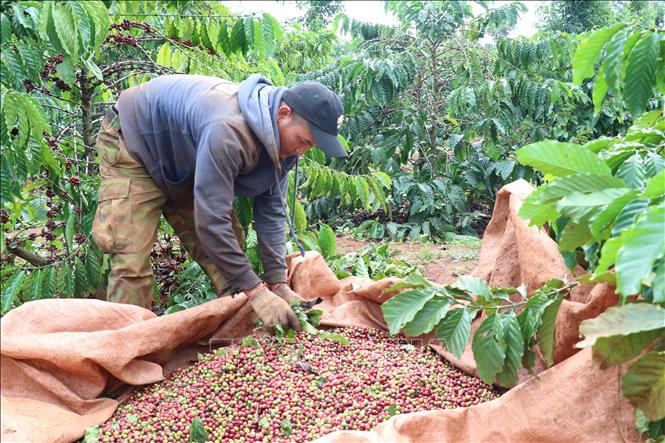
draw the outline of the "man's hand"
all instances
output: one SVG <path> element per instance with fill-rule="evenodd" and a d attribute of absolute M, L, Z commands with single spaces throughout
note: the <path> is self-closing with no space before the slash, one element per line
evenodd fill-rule
<path fill-rule="evenodd" d="M 295 292 L 289 287 L 287 283 L 282 282 L 269 285 L 270 290 L 284 300 L 290 305 L 294 303 L 300 303 L 305 301 L 300 295 Z"/>
<path fill-rule="evenodd" d="M 301 330 L 299 321 L 287 302 L 268 289 L 262 284 L 254 288 L 244 292 L 249 296 L 249 301 L 253 309 L 261 321 L 267 326 L 271 326 L 278 323 L 282 325 L 285 329 L 292 328 L 297 331 Z"/>

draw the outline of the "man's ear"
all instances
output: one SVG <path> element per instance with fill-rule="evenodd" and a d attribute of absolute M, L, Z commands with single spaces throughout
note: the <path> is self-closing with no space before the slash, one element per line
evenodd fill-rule
<path fill-rule="evenodd" d="M 287 121 L 291 119 L 293 114 L 293 111 L 291 107 L 284 103 L 281 103 L 278 109 L 277 115 L 277 119 L 280 120 L 287 118 Z"/>

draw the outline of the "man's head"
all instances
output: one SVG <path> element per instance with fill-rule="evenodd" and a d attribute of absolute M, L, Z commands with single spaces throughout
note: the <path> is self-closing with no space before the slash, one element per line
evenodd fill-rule
<path fill-rule="evenodd" d="M 302 155 L 315 145 L 316 141 L 305 119 L 293 111 L 291 107 L 282 101 L 277 112 L 277 117 L 280 139 L 280 159 L 295 155 Z"/>
<path fill-rule="evenodd" d="M 343 106 L 338 96 L 325 86 L 317 82 L 304 82 L 284 92 L 277 114 L 277 118 L 280 137 L 280 158 L 296 155 L 302 155 L 313 146 L 317 146 L 329 156 L 340 157 L 348 156 L 337 136 L 343 120 Z"/>

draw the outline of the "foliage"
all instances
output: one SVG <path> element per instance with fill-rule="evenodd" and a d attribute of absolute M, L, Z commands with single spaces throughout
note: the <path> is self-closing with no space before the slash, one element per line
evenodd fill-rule
<path fill-rule="evenodd" d="M 661 110 L 645 112 L 656 87 L 663 94 L 663 86 L 656 82 L 656 71 L 662 72 L 664 65 L 662 36 L 660 32 L 617 24 L 589 34 L 579 45 L 573 61 L 573 78 L 578 83 L 594 74 L 595 64 L 599 65 L 594 81 L 594 97 L 612 91 L 617 100 L 623 99 L 632 114 L 639 117 L 623 136 L 601 138 L 589 141 L 583 145 L 549 140 L 525 146 L 517 152 L 518 159 L 543 173 L 548 181 L 536 189 L 523 204 L 519 214 L 537 225 L 549 224 L 554 230 L 561 250 L 568 253 L 572 266 L 580 262 L 591 272 L 579 280 L 586 283 L 608 282 L 615 285 L 621 303 L 593 319 L 582 322 L 580 329 L 585 338 L 577 347 L 592 346 L 594 358 L 603 366 L 618 365 L 639 356 L 622 378 L 622 391 L 647 420 L 655 422 L 665 417 L 662 399 L 665 359 L 663 336 L 665 329 L 665 267 L 663 227 L 665 223 L 665 161 L 662 156 L 665 145 L 665 116 Z"/>
<path fill-rule="evenodd" d="M 517 383 L 517 372 L 523 366 L 531 371 L 535 362 L 535 346 L 537 345 L 547 364 L 551 366 L 554 349 L 555 319 L 561 301 L 571 287 L 558 280 L 551 280 L 528 298 L 525 287 L 513 288 L 490 287 L 486 281 L 473 276 L 464 276 L 452 285 L 436 287 L 422 277 L 412 275 L 402 282 L 386 290 L 407 289 L 381 305 L 390 333 L 394 334 L 402 330 L 413 337 L 433 331 L 448 350 L 459 358 L 462 354 L 469 339 L 471 331 L 471 322 L 480 312 L 484 313 L 485 317 L 472 339 L 472 348 L 480 377 L 487 383 L 498 382 L 507 386 Z"/>
<path fill-rule="evenodd" d="M 388 242 L 380 246 L 369 246 L 359 251 L 345 254 L 341 256 L 331 257 L 328 264 L 340 279 L 351 275 L 361 277 L 377 280 L 387 277 L 404 277 L 418 271 L 416 271 L 415 267 L 402 260 L 394 258 L 398 251 L 389 249 L 390 245 Z"/>
<path fill-rule="evenodd" d="M 610 1 L 588 1 L 572 0 L 570 1 L 552 1 L 545 5 L 540 5 L 538 9 L 538 14 L 541 19 L 540 26 L 551 31 L 559 31 L 574 34 L 586 32 L 592 30 L 593 28 L 607 26 L 613 21 L 613 9 Z"/>
<path fill-rule="evenodd" d="M 449 94 L 457 85 L 457 77 L 467 78 L 466 66 L 472 64 L 479 67 L 491 62 L 486 50 L 474 44 L 483 33 L 501 35 L 514 25 L 523 5 L 516 3 L 489 10 L 478 17 L 472 17 L 469 2 L 386 2 L 386 9 L 395 14 L 402 24 L 395 28 L 364 23 L 338 14 L 334 23 L 337 29 L 352 36 L 351 53 L 345 53 L 328 67 L 304 77 L 318 80 L 341 92 L 348 119 L 342 129 L 345 137 L 356 146 L 343 168 L 346 172 L 359 174 L 377 167 L 390 174 L 393 180 L 392 200 L 400 206 L 406 201 L 411 208 L 408 221 L 403 227 L 391 225 L 391 231 L 383 229 L 384 235 L 394 238 L 416 238 L 424 233 L 431 239 L 441 239 L 446 231 L 472 233 L 482 222 L 495 192 L 506 180 L 524 176 L 526 171 L 513 160 L 502 159 L 498 151 L 489 158 L 483 144 L 473 143 L 461 134 L 467 128 L 449 116 Z M 367 225 L 378 237 L 381 228 L 378 224 Z M 473 37 L 465 38 L 463 26 L 473 30 Z M 334 203 L 316 202 L 319 207 L 335 207 Z M 315 210 L 312 215 L 325 214 L 323 210 Z"/>
<path fill-rule="evenodd" d="M 528 197 L 520 210 L 520 215 L 538 226 L 547 222 L 556 227 L 560 248 L 564 251 L 573 251 L 583 246 L 587 263 L 594 272 L 590 279 L 615 282 L 624 302 L 628 296 L 640 292 L 658 304 L 665 300 L 659 281 L 664 278 L 662 227 L 665 222 L 665 206 L 663 206 L 665 163 L 662 157 L 665 123 L 661 111 L 653 111 L 642 116 L 624 137 L 608 138 L 582 145 L 546 141 L 526 146 L 517 152 L 520 161 L 530 165 L 553 178 Z M 615 271 L 607 271 L 614 265 Z"/>
<path fill-rule="evenodd" d="M 173 313 L 216 299 L 217 295 L 211 284 L 209 279 L 201 267 L 195 261 L 191 261 L 179 275 L 179 284 L 172 292 L 170 298 L 167 303 L 168 308 L 165 311 L 166 314 Z"/>
<path fill-rule="evenodd" d="M 586 32 L 598 28 L 607 26 L 617 22 L 629 22 L 636 21 L 645 26 L 662 26 L 665 9 L 661 2 L 656 2 L 639 0 L 623 1 L 612 1 L 556 0 L 539 5 L 538 10 L 539 21 L 536 25 L 542 29 L 554 32 L 558 31 L 573 34 Z"/>
<path fill-rule="evenodd" d="M 316 28 L 326 24 L 339 12 L 344 8 L 341 0 L 297 0 L 296 5 L 301 8 L 306 8 L 306 13 L 299 19 L 307 26 Z"/>
<path fill-rule="evenodd" d="M 22 1 L 3 4 L 0 14 L 1 77 L 0 132 L 2 163 L 0 171 L 0 191 L 2 195 L 0 249 L 3 263 L 2 282 L 3 289 L 2 312 L 28 300 L 43 297 L 104 297 L 109 262 L 93 244 L 90 231 L 96 208 L 98 176 L 94 138 L 102 117 L 121 91 L 158 75 L 173 73 L 215 75 L 238 81 L 258 70 L 278 84 L 287 81 L 278 60 L 289 60 L 288 69 L 297 73 L 309 69 L 288 58 L 285 51 L 297 51 L 297 47 L 286 48 L 298 33 L 297 29 L 286 33 L 271 15 L 235 16 L 220 3 L 93 1 L 51 2 Z M 364 177 L 351 177 L 321 164 L 304 167 L 307 176 L 325 178 L 340 185 L 337 195 L 346 199 L 347 208 L 359 205 L 374 207 L 386 199 L 383 189 L 391 183 L 384 178 L 376 184 L 375 174 Z M 186 262 L 178 291 L 169 291 L 169 306 L 174 310 L 197 304 L 211 297 L 207 277 L 196 265 Z M 300 236 L 307 223 L 300 204 Z M 314 38 L 307 43 L 315 50 L 324 39 Z M 314 61 L 316 65 L 327 63 L 325 54 Z M 330 193 L 314 186 L 306 192 Z M 332 33 L 326 37 L 331 52 Z"/>

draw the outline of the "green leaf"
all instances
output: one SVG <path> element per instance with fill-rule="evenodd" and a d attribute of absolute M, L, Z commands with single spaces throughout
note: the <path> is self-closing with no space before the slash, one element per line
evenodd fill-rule
<path fill-rule="evenodd" d="M 584 336 L 584 340 L 575 345 L 579 348 L 594 346 L 594 351 L 599 350 L 605 359 L 613 364 L 621 363 L 626 360 L 617 360 L 620 356 L 626 354 L 629 349 L 634 349 L 632 344 L 648 338 L 646 336 L 638 337 L 643 332 L 661 331 L 665 326 L 665 309 L 650 303 L 633 303 L 620 306 L 611 307 L 597 317 L 582 321 L 580 325 L 580 334 Z M 624 359 L 631 358 L 637 354 L 629 355 Z M 638 353 L 645 347 L 643 346 L 637 349 Z M 625 337 L 631 339 L 622 341 Z M 653 339 L 646 341 L 650 344 Z M 617 346 L 614 350 L 611 345 Z"/>
<path fill-rule="evenodd" d="M 608 91 L 608 86 L 604 72 L 605 64 L 599 70 L 596 79 L 593 90 L 592 99 L 594 106 L 594 114 L 598 114 L 600 113 L 603 101 Z"/>
<path fill-rule="evenodd" d="M 101 258 L 97 250 L 94 246 L 90 246 L 86 252 L 85 267 L 87 280 L 89 284 L 91 290 L 95 290 L 99 284 L 102 276 L 102 269 Z"/>
<path fill-rule="evenodd" d="M 619 237 L 615 237 L 610 239 L 606 241 L 601 249 L 601 255 L 593 275 L 594 279 L 595 278 L 606 272 L 615 263 L 617 254 L 619 249 L 623 243 L 623 238 Z"/>
<path fill-rule="evenodd" d="M 79 2 L 83 7 L 91 20 L 94 24 L 94 35 L 91 36 L 92 47 L 89 48 L 90 52 L 95 51 L 99 48 L 104 41 L 108 32 L 111 17 L 108 10 L 104 4 L 104 2 L 95 0 L 93 1 L 88 0 Z"/>
<path fill-rule="evenodd" d="M 295 223 L 296 232 L 300 235 L 304 233 L 308 226 L 306 213 L 300 201 L 296 200 Z"/>
<path fill-rule="evenodd" d="M 504 337 L 506 345 L 506 357 L 503 369 L 497 376 L 497 380 L 504 386 L 512 386 L 516 384 L 518 380 L 518 372 L 521 366 L 522 359 L 524 352 L 524 339 L 521 330 L 520 325 L 514 312 L 510 312 L 500 317 L 503 323 Z"/>
<path fill-rule="evenodd" d="M 588 223 L 584 222 L 578 224 L 573 222 L 568 222 L 564 228 L 559 239 L 559 249 L 562 251 L 573 251 L 579 247 L 586 244 L 594 238 L 590 230 Z"/>
<path fill-rule="evenodd" d="M 55 31 L 62 47 L 66 53 L 70 55 L 71 58 L 78 59 L 79 55 L 78 32 L 78 27 L 70 5 L 66 4 L 56 3 L 53 6 L 53 20 Z"/>
<path fill-rule="evenodd" d="M 52 265 L 51 267 L 44 268 L 41 273 L 41 298 L 51 298 L 55 293 L 56 288 L 55 269 Z"/>
<path fill-rule="evenodd" d="M 12 32 L 12 27 L 11 22 L 7 16 L 3 13 L 0 13 L 0 44 L 4 44 L 10 41 Z"/>
<path fill-rule="evenodd" d="M 636 189 L 640 189 L 644 188 L 646 179 L 645 172 L 641 157 L 639 154 L 635 154 L 628 159 L 621 165 L 617 171 L 616 176 L 621 179 L 630 187 Z"/>
<path fill-rule="evenodd" d="M 618 93 L 620 92 L 620 84 L 617 82 L 621 79 L 623 57 L 624 53 L 624 45 L 627 37 L 627 33 L 625 29 L 622 29 L 613 36 L 608 42 L 605 53 L 605 61 L 603 66 L 604 76 L 607 85 Z"/>
<path fill-rule="evenodd" d="M 623 392 L 633 406 L 641 409 L 649 420 L 654 421 L 659 420 L 665 417 L 665 403 L 662 398 L 665 398 L 665 351 L 659 352 L 651 352 L 642 357 L 628 368 L 627 372 L 623 376 L 621 382 Z"/>
<path fill-rule="evenodd" d="M 665 303 L 665 260 L 661 260 L 656 269 L 655 275 L 652 284 L 652 292 L 653 294 L 652 303 Z"/>
<path fill-rule="evenodd" d="M 405 325 L 404 330 L 407 334 L 414 337 L 429 332 L 445 317 L 450 305 L 449 301 L 438 299 L 432 299 L 427 301 L 427 302 L 419 312 L 415 315 L 414 319 Z"/>
<path fill-rule="evenodd" d="M 657 32 L 649 32 L 635 44 L 626 61 L 624 80 L 625 84 L 624 93 L 626 104 L 633 117 L 639 116 L 646 108 L 647 103 L 653 92 L 656 82 L 656 66 L 658 55 L 660 37 Z"/>
<path fill-rule="evenodd" d="M 416 315 L 423 307 L 436 293 L 436 289 L 432 288 L 426 288 L 419 290 L 406 291 L 393 297 L 381 305 L 382 310 L 391 335 L 398 333 L 403 326 L 414 319 Z"/>
<path fill-rule="evenodd" d="M 40 11 L 39 23 L 38 28 L 41 38 L 52 45 L 59 53 L 64 53 L 65 51 L 56 32 L 53 17 L 54 3 L 52 0 L 44 3 Z"/>
<path fill-rule="evenodd" d="M 523 311 L 517 316 L 518 322 L 522 331 L 524 341 L 529 342 L 537 331 L 542 321 L 542 315 L 545 309 L 550 303 L 550 299 L 548 295 L 539 291 L 531 296 L 528 300 Z"/>
<path fill-rule="evenodd" d="M 240 18 L 235 21 L 232 27 L 230 41 L 231 52 L 240 52 L 244 54 L 247 52 L 248 47 L 248 43 L 245 32 L 244 20 Z"/>
<path fill-rule="evenodd" d="M 93 426 L 85 428 L 83 439 L 83 443 L 94 443 L 98 442 L 99 438 L 100 427 L 98 426 Z"/>
<path fill-rule="evenodd" d="M 665 169 L 656 175 L 650 178 L 646 183 L 646 188 L 642 195 L 639 196 L 642 198 L 656 198 L 665 195 Z"/>
<path fill-rule="evenodd" d="M 599 362 L 601 369 L 605 368 L 609 366 L 621 364 L 637 356 L 648 346 L 657 339 L 661 339 L 665 334 L 665 327 L 658 330 L 646 331 L 632 334 L 598 338 L 593 347 L 593 356 L 595 360 Z"/>
<path fill-rule="evenodd" d="M 280 423 L 280 428 L 283 434 L 287 436 L 290 436 L 292 432 L 292 427 L 291 423 L 289 419 L 285 419 Z"/>
<path fill-rule="evenodd" d="M 489 384 L 493 382 L 495 375 L 502 371 L 506 355 L 506 344 L 504 339 L 503 324 L 501 318 L 497 313 L 491 314 L 483 321 L 473 337 L 472 347 L 474 358 L 476 362 L 479 375 L 482 380 Z"/>
<path fill-rule="evenodd" d="M 618 198 L 631 191 L 626 188 L 610 188 L 590 193 L 586 193 L 574 192 L 567 195 L 557 202 L 557 208 L 558 212 L 568 217 L 572 220 L 577 223 L 585 222 L 601 208 L 608 205 Z"/>
<path fill-rule="evenodd" d="M 632 228 L 627 230 L 622 234 L 623 244 L 619 249 L 616 260 L 617 282 L 617 290 L 624 297 L 634 294 L 639 292 L 642 280 L 650 274 L 655 261 L 663 256 L 665 249 L 665 237 L 664 233 L 665 221 L 665 204 L 649 207 L 646 214 L 638 220 Z"/>
<path fill-rule="evenodd" d="M 392 180 L 390 176 L 384 172 L 380 171 L 377 171 L 373 173 L 373 175 L 381 184 L 381 186 L 387 189 L 391 189 L 392 185 Z"/>
<path fill-rule="evenodd" d="M 565 176 L 577 173 L 592 173 L 610 176 L 611 172 L 608 166 L 592 152 L 576 144 L 559 142 L 550 140 L 546 140 L 525 146 L 518 150 L 516 154 L 520 163 L 530 166 L 546 174 L 551 174 L 557 176 Z"/>
<path fill-rule="evenodd" d="M 30 300 L 36 300 L 42 298 L 42 275 L 41 277 L 42 272 L 40 269 L 36 269 L 31 273 L 30 278 L 29 296 Z"/>
<path fill-rule="evenodd" d="M 593 75 L 595 66 L 603 48 L 607 42 L 614 34 L 625 26 L 624 24 L 617 24 L 610 27 L 600 29 L 600 30 L 591 32 L 580 44 L 577 49 L 573 58 L 573 83 L 580 85 L 583 80 Z"/>
<path fill-rule="evenodd" d="M 269 53 L 273 53 L 279 46 L 283 40 L 283 31 L 278 21 L 271 15 L 267 13 L 263 13 L 261 19 L 263 30 L 263 36 L 264 40 L 267 44 Z"/>
<path fill-rule="evenodd" d="M 459 359 L 464 351 L 470 333 L 472 317 L 470 313 L 464 309 L 459 308 L 451 311 L 436 328 L 436 334 L 445 344 L 446 348 Z"/>
<path fill-rule="evenodd" d="M 336 253 L 336 238 L 333 230 L 327 224 L 322 224 L 318 232 L 317 239 L 318 244 L 321 250 L 322 254 L 324 258 L 328 258 L 333 257 Z"/>
<path fill-rule="evenodd" d="M 542 321 L 538 331 L 538 346 L 548 367 L 553 364 L 553 358 L 555 343 L 555 337 L 556 319 L 561 302 L 564 297 L 558 296 L 543 310 Z"/>
<path fill-rule="evenodd" d="M 67 215 L 65 227 L 65 240 L 69 251 L 73 250 L 73 237 L 75 228 L 76 220 L 76 213 L 69 210 L 67 210 Z"/>
<path fill-rule="evenodd" d="M 87 278 L 85 266 L 81 260 L 77 258 L 75 262 L 74 276 L 75 296 L 80 297 L 84 295 L 88 292 L 89 288 L 89 283 Z"/>
<path fill-rule="evenodd" d="M 200 418 L 197 417 L 192 420 L 190 429 L 189 440 L 190 443 L 206 443 L 209 439 L 203 423 Z"/>
<path fill-rule="evenodd" d="M 6 314 L 13 306 L 17 300 L 22 288 L 23 279 L 25 278 L 25 271 L 21 270 L 8 279 L 2 286 L 2 304 L 1 309 L 2 315 Z"/>
<path fill-rule="evenodd" d="M 632 201 L 637 197 L 638 191 L 634 190 L 630 190 L 613 201 L 603 209 L 592 216 L 590 220 L 591 224 L 590 228 L 592 235 L 596 238 L 601 236 L 604 238 L 609 237 L 610 233 L 610 228 L 618 215 L 628 203 Z"/>
<path fill-rule="evenodd" d="M 531 224 L 539 225 L 556 220 L 560 215 L 556 208 L 556 202 L 563 197 L 574 192 L 592 192 L 602 190 L 609 188 L 624 188 L 625 184 L 621 180 L 611 176 L 595 174 L 582 173 L 563 177 L 557 177 L 549 183 L 542 185 L 529 195 L 523 204 L 519 211 L 520 217 L 529 220 Z"/>
<path fill-rule="evenodd" d="M 57 270 L 56 281 L 56 288 L 58 293 L 63 297 L 72 297 L 74 294 L 74 281 L 72 276 L 72 272 L 71 268 L 67 263 L 63 263 Z"/>
<path fill-rule="evenodd" d="M 66 83 L 70 85 L 75 83 L 76 79 L 75 68 L 72 60 L 70 56 L 65 56 L 63 62 L 58 65 L 56 69 L 58 76 Z"/>
<path fill-rule="evenodd" d="M 320 332 L 320 334 L 321 338 L 335 341 L 343 345 L 347 345 L 350 344 L 350 340 L 348 338 L 341 334 L 332 332 Z"/>
<path fill-rule="evenodd" d="M 265 56 L 267 50 L 263 32 L 264 32 L 263 27 L 261 21 L 255 19 L 251 16 L 251 28 L 250 32 L 245 33 L 250 36 L 249 38 L 254 50 L 261 56 Z M 247 21 L 246 24 L 247 27 Z"/>
<path fill-rule="evenodd" d="M 104 80 L 102 71 L 101 70 L 94 62 L 91 58 L 87 58 L 89 59 L 83 60 L 85 66 L 98 80 L 102 81 Z"/>
<path fill-rule="evenodd" d="M 491 289 L 488 283 L 483 279 L 469 275 L 464 275 L 457 280 L 452 286 L 469 292 L 470 293 L 488 300 L 492 298 L 492 294 Z"/>
<path fill-rule="evenodd" d="M 201 22 L 200 35 L 201 44 L 205 47 L 205 48 L 214 50 L 215 49 L 208 32 L 208 26 L 206 22 L 204 21 L 205 22 Z"/>
<path fill-rule="evenodd" d="M 167 41 L 160 48 L 157 54 L 155 61 L 158 65 L 166 67 L 171 67 L 171 49 L 170 45 Z"/>
<path fill-rule="evenodd" d="M 635 199 L 626 204 L 619 214 L 618 214 L 611 232 L 613 236 L 620 235 L 625 230 L 629 228 L 634 224 L 637 217 L 645 212 L 649 203 L 648 200 L 642 199 Z"/>
<path fill-rule="evenodd" d="M 591 140 L 583 145 L 584 148 L 596 154 L 602 150 L 608 149 L 612 145 L 618 142 L 616 138 L 600 137 L 601 138 Z"/>

